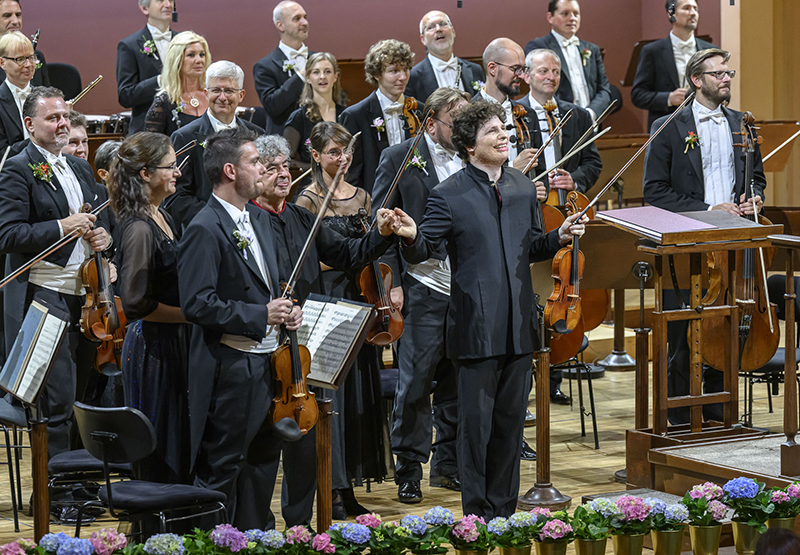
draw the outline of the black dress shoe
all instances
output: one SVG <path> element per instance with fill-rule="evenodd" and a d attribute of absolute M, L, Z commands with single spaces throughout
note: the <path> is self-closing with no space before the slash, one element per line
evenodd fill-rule
<path fill-rule="evenodd" d="M 460 492 L 461 490 L 460 478 L 455 474 L 450 475 L 431 475 L 429 479 L 429 485 L 432 487 L 442 487 L 453 491 Z"/>
<path fill-rule="evenodd" d="M 551 396 L 551 402 L 556 404 L 563 405 L 570 405 L 570 397 L 563 393 L 561 390 L 557 389 Z"/>
<path fill-rule="evenodd" d="M 401 483 L 398 487 L 398 500 L 403 503 L 411 504 L 420 503 L 422 500 L 422 494 L 419 480 L 413 480 Z"/>
<path fill-rule="evenodd" d="M 354 495 L 353 487 L 339 490 L 343 502 L 343 506 L 348 516 L 357 516 L 370 513 L 371 511 L 360 505 Z"/>
<path fill-rule="evenodd" d="M 526 440 L 523 438 L 522 442 L 520 458 L 523 460 L 534 461 L 536 460 L 536 453 L 534 449 L 530 447 Z"/>

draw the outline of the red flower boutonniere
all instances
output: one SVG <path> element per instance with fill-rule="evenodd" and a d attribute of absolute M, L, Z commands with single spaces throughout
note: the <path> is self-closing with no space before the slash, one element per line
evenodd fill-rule
<path fill-rule="evenodd" d="M 50 183 L 53 175 L 53 171 L 49 163 L 45 162 L 36 165 L 29 163 L 29 167 L 33 170 L 34 177 L 45 182 Z"/>
<path fill-rule="evenodd" d="M 685 139 L 685 143 L 686 145 L 684 153 L 685 154 L 688 152 L 689 148 L 693 149 L 700 144 L 699 138 L 697 134 L 692 131 L 688 131 L 688 135 Z"/>

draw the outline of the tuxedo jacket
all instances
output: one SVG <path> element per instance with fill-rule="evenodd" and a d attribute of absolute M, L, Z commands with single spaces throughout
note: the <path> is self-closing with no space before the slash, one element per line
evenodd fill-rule
<path fill-rule="evenodd" d="M 672 121 L 650 144 L 645 154 L 643 182 L 644 199 L 650 204 L 674 212 L 701 211 L 708 209 L 709 205 L 704 202 L 705 189 L 701 149 L 699 145 L 687 150 L 685 140 L 691 132 L 697 134 L 695 122 L 691 106 L 687 106 Z M 737 200 L 742 193 L 746 193 L 746 198 L 750 198 L 750 192 L 745 190 L 745 154 L 742 148 L 734 146 L 735 195 Z M 760 149 L 756 143 L 754 163 L 754 182 L 755 194 L 764 199 L 764 190 L 766 185 Z M 722 107 L 732 134 L 740 131 L 742 113 Z M 665 115 L 653 124 L 652 131 L 656 129 L 667 119 Z M 734 145 L 743 141 L 740 135 L 732 135 L 732 141 Z"/>
<path fill-rule="evenodd" d="M 11 150 L 8 156 L 14 156 L 23 150 L 29 141 L 25 138 L 20 115 L 14 96 L 7 83 L 4 80 L 0 86 L 0 153 L 4 153 L 7 147 L 11 145 Z"/>
<path fill-rule="evenodd" d="M 182 148 L 193 140 L 197 141 L 196 145 L 180 157 L 179 163 L 183 162 L 186 156 L 190 160 L 184 165 L 176 184 L 176 192 L 164 201 L 164 206 L 173 218 L 177 227 L 180 229 L 188 225 L 191 220 L 205 205 L 212 193 L 213 187 L 204 169 L 203 156 L 205 150 L 201 145 L 215 130 L 206 112 L 199 118 L 180 128 L 172 134 L 171 139 L 176 151 Z M 248 128 L 260 134 L 264 132 L 261 128 L 247 121 L 237 117 L 238 126 Z"/>
<path fill-rule="evenodd" d="M 257 94 L 267 114 L 266 134 L 275 134 L 282 135 L 285 124 L 292 112 L 298 108 L 298 101 L 304 87 L 305 83 L 293 70 L 283 71 L 283 65 L 287 58 L 280 48 L 276 47 L 274 51 L 257 62 L 253 68 L 254 81 Z M 309 56 L 315 52 L 309 51 Z"/>
<path fill-rule="evenodd" d="M 676 106 L 668 106 L 668 99 L 671 92 L 680 87 L 681 78 L 678 74 L 671 40 L 669 36 L 645 45 L 641 51 L 631 93 L 631 99 L 634 106 L 648 111 L 648 129 L 652 126 L 653 122 L 661 116 L 670 114 L 675 110 Z M 717 47 L 713 44 L 696 38 L 697 51 Z"/>
<path fill-rule="evenodd" d="M 596 145 L 593 143 L 565 162 L 562 168 L 570 173 L 575 183 L 577 191 L 584 193 L 594 185 L 599 177 L 602 170 L 602 160 Z M 584 109 L 571 103 L 556 99 L 559 115 L 563 117 L 568 111 L 573 110 L 573 114 L 561 130 L 561 153 L 563 157 L 576 144 L 593 123 L 590 114 Z M 543 144 L 543 139 L 535 111 L 530 104 L 529 95 L 525 95 L 519 102 L 528 110 L 528 126 L 534 148 L 540 148 Z M 543 155 L 538 160 L 537 174 L 546 170 Z"/>
<path fill-rule="evenodd" d="M 414 97 L 419 103 L 424 104 L 428 98 L 439 86 L 431 63 L 427 54 L 422 61 L 414 66 L 410 72 L 410 77 L 405 91 L 406 95 Z M 458 58 L 458 62 L 461 67 L 461 82 L 465 91 L 472 95 L 480 89 L 479 81 L 485 81 L 485 76 L 482 68 L 477 64 Z"/>
<path fill-rule="evenodd" d="M 535 350 L 538 325 L 535 315 L 534 294 L 530 274 L 529 263 L 552 258 L 559 249 L 558 230 L 545 234 L 538 224 L 539 203 L 529 179 L 513 168 L 505 167 L 495 190 L 486 174 L 471 165 L 453 175 L 432 190 L 414 244 L 403 247 L 403 256 L 411 263 L 422 262 L 438 251 L 440 244 L 445 241 L 452 269 L 450 306 L 446 327 L 446 347 L 448 359 L 467 359 L 506 356 L 511 348 L 514 354 L 528 354 Z"/>
<path fill-rule="evenodd" d="M 416 223 L 421 222 L 430 193 L 439 182 L 427 141 L 422 137 L 417 148 L 422 159 L 426 165 L 425 171 L 413 166 L 408 166 L 399 181 L 386 207 L 391 208 L 399 207 L 413 218 Z M 412 138 L 388 148 L 382 152 L 376 174 L 372 204 L 373 216 L 376 215 L 407 153 L 415 139 Z M 380 260 L 389 265 L 393 272 L 394 286 L 401 286 L 405 275 L 406 265 L 400 253 L 399 245 L 395 243 Z M 442 261 L 446 257 L 446 253 L 442 247 L 433 257 Z"/>
<path fill-rule="evenodd" d="M 130 108 L 132 112 L 131 122 L 129 128 L 129 134 L 144 130 L 144 124 L 145 116 L 153 101 L 158 86 L 157 79 L 162 70 L 162 61 L 157 52 L 152 55 L 147 55 L 142 52 L 145 42 L 153 39 L 149 30 L 146 25 L 143 29 L 127 37 L 119 42 L 117 49 L 116 72 L 119 104 L 126 108 Z"/>
<path fill-rule="evenodd" d="M 588 89 L 590 103 L 589 107 L 598 117 L 612 102 L 610 85 L 605 70 L 600 49 L 597 45 L 580 39 L 579 51 L 582 52 L 588 49 L 591 53 L 583 68 L 584 74 Z M 557 98 L 575 104 L 567 61 L 564 57 L 561 47 L 551 32 L 543 36 L 528 42 L 524 50 L 526 55 L 532 50 L 540 48 L 550 49 L 557 53 L 561 61 L 561 79 L 559 87 L 556 93 Z"/>
<path fill-rule="evenodd" d="M 30 82 L 30 86 L 51 86 L 51 83 L 47 66 L 44 54 L 39 49 L 35 50 L 35 54 L 41 65 L 36 70 Z M 4 81 L 6 77 L 5 71 L 0 68 L 0 82 Z"/>
<path fill-rule="evenodd" d="M 223 334 L 241 335 L 259 341 L 266 337 L 268 314 L 267 305 L 272 297 L 279 297 L 278 266 L 268 214 L 251 203 L 246 206 L 268 270 L 270 284 L 266 283 L 253 256 L 245 257 L 244 251 L 238 248 L 233 232 L 238 227 L 220 202 L 212 197 L 187 227 L 179 244 L 178 272 L 181 307 L 186 319 L 195 324 L 190 341 L 189 370 L 189 406 L 191 417 L 191 463 L 193 467 L 202 438 L 213 393 L 216 372 L 224 369 L 219 367 L 220 341 Z M 252 418 L 264 419 L 271 399 L 264 399 L 262 404 L 252 407 Z M 242 383 L 243 399 L 251 384 Z"/>
<path fill-rule="evenodd" d="M 340 122 L 352 135 L 361 130 L 362 133 L 356 142 L 354 148 L 353 160 L 347 174 L 347 181 L 353 185 L 364 188 L 368 193 L 372 192 L 381 152 L 390 146 L 387 131 L 378 132 L 372 124 L 376 118 L 384 118 L 377 95 L 377 90 L 366 98 L 354 105 L 345 109 L 340 116 Z M 410 138 L 409 130 L 405 129 L 404 134 L 404 139 Z"/>
<path fill-rule="evenodd" d="M 6 255 L 6 274 L 20 267 L 61 238 L 58 220 L 68 217 L 70 213 L 67 198 L 55 174 L 49 182 L 36 178 L 29 164 L 37 165 L 45 162 L 45 158 L 33 144 L 29 143 L 21 153 L 7 160 L 0 177 L 0 252 Z M 24 272 L 4 288 L 4 311 L 6 344 L 10 347 L 16 337 L 29 302 L 26 298 L 29 272 Z M 91 166 L 84 160 L 66 154 L 66 159 L 79 181 L 85 202 L 97 207 L 102 202 Z M 62 267 L 66 265 L 75 245 L 74 240 L 43 259 Z M 108 229 L 104 211 L 99 215 L 96 226 Z"/>

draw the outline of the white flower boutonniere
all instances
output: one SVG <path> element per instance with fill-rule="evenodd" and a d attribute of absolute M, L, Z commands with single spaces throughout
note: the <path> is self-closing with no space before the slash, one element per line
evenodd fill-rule
<path fill-rule="evenodd" d="M 288 73 L 291 71 L 295 71 L 295 64 L 293 61 L 289 60 L 284 60 L 282 68 L 284 72 Z"/>
<path fill-rule="evenodd" d="M 204 150 L 207 146 L 208 141 L 206 140 L 205 140 L 199 144 Z"/>
<path fill-rule="evenodd" d="M 157 48 L 153 39 L 147 40 L 143 34 L 142 38 L 146 39 L 140 52 L 148 56 L 154 57 L 154 58 L 158 59 L 158 53 Z"/>
<path fill-rule="evenodd" d="M 252 243 L 254 239 L 249 233 L 239 231 L 238 229 L 233 229 L 233 235 L 236 241 L 237 246 L 243 253 L 244 258 L 247 259 L 247 249 Z"/>
<path fill-rule="evenodd" d="M 476 81 L 472 81 L 471 84 L 473 88 L 473 90 L 478 91 L 479 91 L 485 86 L 485 82 L 483 81 L 478 80 Z"/>

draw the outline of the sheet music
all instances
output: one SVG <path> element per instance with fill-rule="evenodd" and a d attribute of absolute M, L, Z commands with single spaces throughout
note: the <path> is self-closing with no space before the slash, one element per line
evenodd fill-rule
<path fill-rule="evenodd" d="M 307 299 L 303 305 L 303 323 L 297 331 L 297 337 L 299 344 L 305 345 L 311 353 L 312 358 L 314 352 L 309 344 L 309 339 L 313 330 L 317 323 L 325 307 L 326 303 L 322 301 L 318 301 Z"/>
<path fill-rule="evenodd" d="M 17 388 L 17 395 L 23 399 L 32 401 L 42 384 L 51 360 L 55 354 L 56 347 L 61 337 L 62 332 L 66 327 L 66 322 L 54 316 L 48 314 L 45 317 L 38 336 L 35 347 L 30 356 L 27 367 Z"/>

